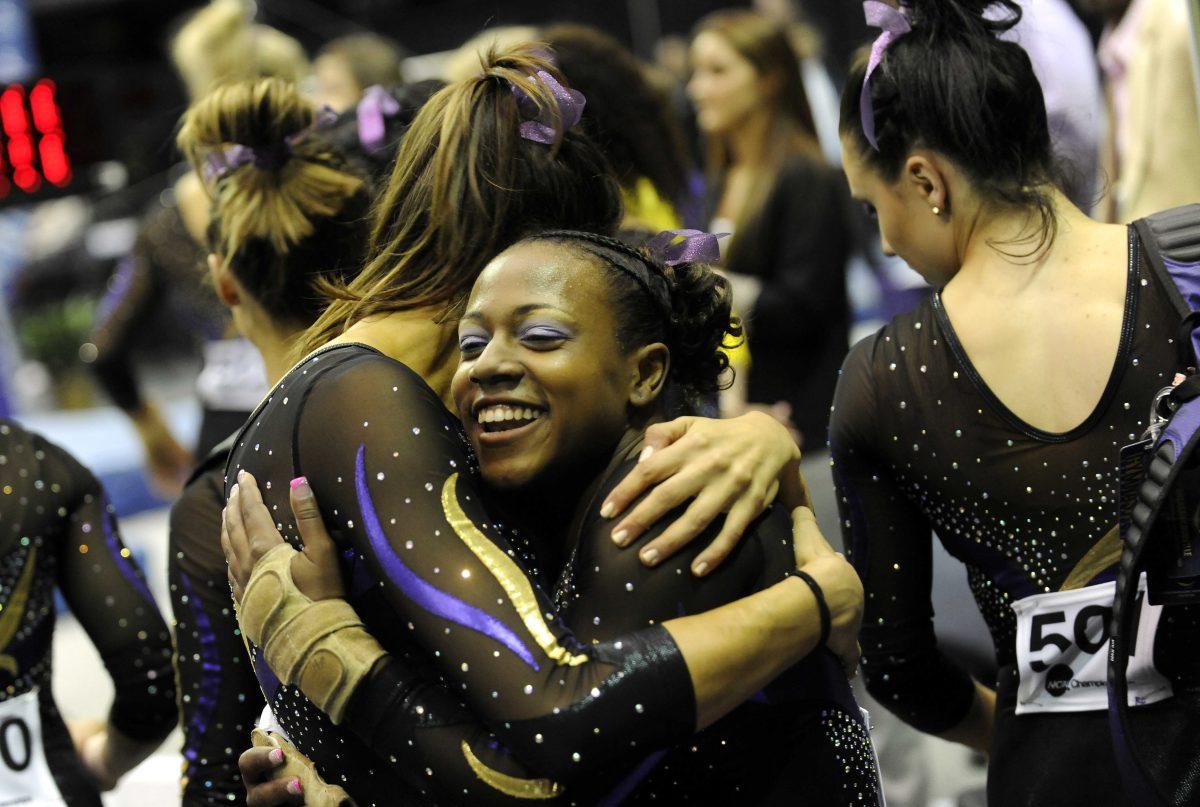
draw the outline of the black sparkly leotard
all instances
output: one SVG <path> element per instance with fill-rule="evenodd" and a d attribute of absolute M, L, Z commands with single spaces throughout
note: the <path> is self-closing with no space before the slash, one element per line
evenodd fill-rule
<path fill-rule="evenodd" d="M 1060 590 L 1074 574 L 1084 586 L 1115 579 L 1112 551 L 1118 550 L 1118 449 L 1143 435 L 1151 397 L 1173 377 L 1176 352 L 1172 340 L 1179 319 L 1142 259 L 1136 236 L 1131 232 L 1124 328 L 1111 378 L 1093 413 L 1079 426 L 1061 435 L 1043 432 L 1021 421 L 988 390 L 959 344 L 937 294 L 856 346 L 844 363 L 831 422 L 831 445 L 845 539 L 867 591 L 862 638 L 864 672 L 869 690 L 884 705 L 918 728 L 933 733 L 944 732 L 965 719 L 974 692 L 968 675 L 937 649 L 931 604 L 931 533 L 935 531 L 948 552 L 964 563 L 975 599 L 990 629 L 1001 673 L 989 776 L 989 804 L 1119 804 L 1121 789 L 1103 711 L 1014 716 L 1016 619 L 1011 604 L 1029 595 Z M 1157 666 L 1184 673 L 1170 658 L 1179 649 L 1178 632 L 1192 623 L 1186 612 L 1166 612 L 1158 630 Z M 1110 562 L 1096 570 L 1081 562 L 1095 546 L 1092 556 L 1109 552 Z M 1178 707 L 1178 698 L 1142 710 L 1147 718 Z M 1176 677 L 1176 695 L 1191 685 Z"/>
<path fill-rule="evenodd" d="M 419 376 L 368 347 L 341 344 L 316 354 L 285 376 L 239 435 L 228 465 L 229 480 L 243 467 L 256 475 L 266 503 L 288 541 L 298 542 L 288 503 L 288 480 L 307 475 L 335 541 L 343 550 L 348 596 L 374 635 L 393 653 L 352 700 L 343 726 L 335 726 L 295 688 L 281 685 L 254 650 L 255 671 L 276 719 L 327 780 L 343 785 L 361 805 L 432 801 L 483 804 L 569 792 L 595 773 L 686 738 L 694 732 L 695 706 L 690 676 L 674 641 L 661 626 L 648 627 L 610 641 L 584 646 L 561 623 L 539 585 L 535 564 L 486 513 L 476 468 L 459 424 Z M 519 777 L 528 769 L 539 778 Z M 446 689 L 427 683 L 441 679 Z"/>
<path fill-rule="evenodd" d="M 614 804 L 623 796 L 626 804 L 875 805 L 882 801 L 871 741 L 843 670 L 830 652 L 816 650 L 730 714 L 683 743 L 650 753 L 614 786 L 609 787 L 599 803 Z M 568 560 L 556 586 L 555 602 L 583 642 L 605 642 L 644 626 L 717 607 L 781 581 L 795 569 L 791 525 L 786 513 L 777 506 L 752 524 L 725 563 L 701 580 L 690 573 L 691 562 L 721 529 L 719 521 L 681 551 L 651 570 L 640 562 L 635 548 L 618 549 L 609 536 L 613 522 L 598 515 L 602 501 L 636 463 L 636 450 L 614 461 L 582 508 Z M 643 544 L 662 532 L 681 512 L 666 516 L 638 540 Z"/>
<path fill-rule="evenodd" d="M 96 478 L 65 451 L 9 421 L 0 422 L 0 728 L 0 803 L 100 807 L 99 795 L 79 760 L 51 692 L 51 643 L 55 621 L 54 590 L 57 586 L 97 649 L 114 683 L 115 695 L 109 718 L 115 729 L 136 740 L 159 741 L 171 731 L 177 720 L 170 635 L 141 573 L 117 533 L 115 517 Z"/>
<path fill-rule="evenodd" d="M 221 511 L 224 506 L 224 477 L 231 439 L 215 449 L 194 474 L 170 512 L 168 572 L 175 630 L 177 683 L 184 740 L 184 759 L 182 803 L 187 807 L 222 805 L 244 805 L 246 796 L 236 758 L 248 744 L 251 731 L 265 704 L 242 640 L 228 584 L 226 562 L 220 548 Z"/>

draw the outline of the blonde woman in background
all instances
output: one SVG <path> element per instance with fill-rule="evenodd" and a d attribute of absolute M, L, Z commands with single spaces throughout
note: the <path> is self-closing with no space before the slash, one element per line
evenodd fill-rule
<path fill-rule="evenodd" d="M 204 368 L 197 382 L 203 413 L 195 454 L 201 457 L 239 425 L 266 387 L 260 360 L 245 340 L 229 338 L 229 315 L 203 280 L 203 245 L 208 217 L 208 201 L 198 179 L 189 171 L 174 182 L 172 188 L 144 214 L 131 254 L 120 261 L 98 311 L 90 342 L 96 346 L 95 375 L 110 399 L 129 416 L 143 445 L 151 482 L 162 495 L 176 495 L 194 463 L 194 452 L 180 443 L 159 407 L 142 393 L 133 361 L 133 351 L 145 338 L 144 324 L 166 304 L 189 325 L 198 343 L 203 343 Z M 178 31 L 170 46 L 171 59 L 193 101 L 219 84 L 272 75 L 296 83 L 309 74 L 309 62 L 299 42 L 275 29 L 252 22 L 247 5 L 237 0 L 216 0 L 193 14 Z"/>

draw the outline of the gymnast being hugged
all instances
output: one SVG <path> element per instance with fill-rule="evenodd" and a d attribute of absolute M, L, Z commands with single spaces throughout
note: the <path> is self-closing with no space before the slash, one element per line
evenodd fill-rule
<path fill-rule="evenodd" d="M 528 652 L 520 640 L 509 646 L 505 637 L 545 632 L 542 650 L 559 662 L 546 680 L 526 664 L 492 665 L 501 678 L 462 681 L 472 708 L 472 690 L 483 690 L 481 716 L 513 747 L 513 757 L 543 775 L 540 795 L 566 803 L 743 798 L 752 803 L 879 803 L 871 743 L 842 668 L 856 659 L 857 581 L 820 536 L 808 508 L 797 510 L 798 542 L 779 507 L 756 520 L 726 562 L 704 579 L 686 572 L 705 542 L 697 542 L 652 570 L 613 544 L 599 509 L 613 487 L 637 463 L 646 426 L 668 416 L 668 398 L 683 407 L 716 390 L 727 360 L 719 348 L 731 331 L 729 285 L 704 265 L 635 250 L 602 235 L 554 230 L 525 239 L 496 258 L 478 277 L 458 328 L 459 362 L 451 390 L 487 490 L 463 493 L 471 455 L 433 456 L 406 422 L 388 426 L 390 444 L 405 447 L 415 489 L 385 492 L 394 462 L 368 468 L 373 443 L 361 442 L 353 479 L 354 501 L 322 508 L 340 549 L 348 549 L 346 519 L 363 518 L 367 534 L 398 506 L 412 520 L 417 510 L 407 499 L 435 500 L 433 517 L 398 528 L 380 558 L 409 611 L 443 609 L 428 639 L 435 656 L 467 673 L 474 636 L 454 640 L 456 617 L 395 561 L 420 560 L 414 536 L 440 532 L 428 584 L 489 603 L 489 615 L 516 629 L 483 645 L 483 658 Z M 262 554 L 306 559 L 282 541 L 250 475 L 243 475 L 227 516 L 236 592 L 244 591 L 250 567 Z M 551 604 L 534 601 L 531 614 L 510 575 L 525 575 L 480 530 L 488 521 L 462 513 L 476 495 L 486 496 L 492 520 L 504 512 L 510 543 L 527 540 L 535 562 L 557 571 Z M 309 485 L 301 482 L 293 495 L 299 512 L 314 515 L 302 532 L 310 556 L 331 557 Z M 788 635 L 743 620 L 750 608 L 795 596 Z M 461 798 L 473 802 L 514 781 L 478 765 Z M 621 649 L 636 642 L 654 679 L 637 665 L 624 666 L 625 682 L 613 685 Z M 657 241 L 667 255 L 703 251 L 704 237 L 670 247 L 667 233 Z M 695 718 L 670 713 L 678 685 L 695 704 Z M 484 562 L 483 578 L 457 546 L 461 543 Z M 419 485 L 440 476 L 441 501 Z M 833 622 L 822 628 L 820 592 Z M 563 623 L 540 621 L 551 606 Z M 686 660 L 686 670 L 672 670 L 671 656 Z M 646 714 L 673 724 L 649 727 Z M 447 463 L 462 475 L 436 473 Z M 548 680 L 550 693 L 537 692 L 538 681 Z"/>

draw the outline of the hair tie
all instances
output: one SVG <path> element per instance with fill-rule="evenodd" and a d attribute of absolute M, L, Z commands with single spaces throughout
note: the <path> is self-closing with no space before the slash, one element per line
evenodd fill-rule
<path fill-rule="evenodd" d="M 873 43 L 863 83 L 860 99 L 860 113 L 864 136 L 873 149 L 880 151 L 876 137 L 875 114 L 870 95 L 870 78 L 881 62 L 885 51 L 899 38 L 911 32 L 912 26 L 902 8 L 895 7 L 879 0 L 865 0 L 864 5 L 865 16 L 868 26 L 880 28 L 882 32 Z"/>
<path fill-rule="evenodd" d="M 206 157 L 202 171 L 204 179 L 210 183 L 218 181 L 242 166 L 252 164 L 261 170 L 271 171 L 278 170 L 293 156 L 293 146 L 303 136 L 314 130 L 327 127 L 336 122 L 338 116 L 329 106 L 324 106 L 316 112 L 313 124 L 300 131 L 286 137 L 281 142 L 263 146 L 251 146 L 235 143 L 213 152 Z"/>
<path fill-rule="evenodd" d="M 402 109 L 399 101 L 381 85 L 372 85 L 366 89 L 356 108 L 358 135 L 362 147 L 370 154 L 377 155 L 386 149 L 386 119 L 398 115 Z"/>
<path fill-rule="evenodd" d="M 516 81 L 509 81 L 523 121 L 519 128 L 521 138 L 546 145 L 553 144 L 559 135 L 551 110 L 542 108 L 534 98 Z M 549 71 L 539 70 L 528 79 L 534 83 L 540 83 L 548 89 L 558 104 L 563 133 L 578 124 L 581 119 L 586 100 L 581 92 L 564 86 Z"/>
<path fill-rule="evenodd" d="M 645 247 L 666 265 L 673 266 L 682 263 L 716 263 L 720 261 L 720 250 L 718 239 L 729 235 L 729 233 L 711 233 L 692 229 L 664 230 L 646 242 Z"/>
<path fill-rule="evenodd" d="M 831 613 L 822 589 L 815 579 L 809 573 L 797 568 L 792 574 L 807 584 L 816 600 L 820 623 L 820 633 L 818 647 L 826 647 L 830 637 L 832 624 Z"/>

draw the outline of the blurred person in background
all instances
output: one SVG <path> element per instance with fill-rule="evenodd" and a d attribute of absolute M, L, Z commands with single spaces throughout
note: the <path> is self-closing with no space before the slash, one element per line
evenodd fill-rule
<path fill-rule="evenodd" d="M 7 420 L 0 420 L 0 625 L 0 758 L 0 798 L 5 804 L 64 805 L 68 807 L 101 807 L 99 791 L 113 789 L 120 778 L 155 750 L 176 725 L 177 715 L 171 664 L 171 636 L 141 572 L 119 537 L 114 513 L 97 478 L 61 448 Z M 116 690 L 107 720 L 78 721 L 68 729 L 59 713 L 51 689 L 52 640 L 56 621 L 55 591 L 57 587 L 97 650 Z"/>
<path fill-rule="evenodd" d="M 838 135 L 839 96 L 825 63 L 821 35 L 815 28 L 808 24 L 800 0 L 754 0 L 752 6 L 755 11 L 773 20 L 787 30 L 793 48 L 800 60 L 801 75 L 816 134 L 826 159 L 833 164 L 839 164 L 840 143 Z"/>
<path fill-rule="evenodd" d="M 1063 176 L 1063 192 L 1081 210 L 1090 211 L 1098 201 L 1097 184 L 1099 177 L 1101 144 L 1106 127 L 1104 104 L 1092 40 L 1084 24 L 1066 0 L 1021 0 L 1022 20 L 1003 36 L 1020 45 L 1027 53 L 1043 93 L 1052 145 Z"/>
<path fill-rule="evenodd" d="M 620 184 L 625 215 L 620 226 L 624 239 L 637 244 L 662 230 L 677 229 L 683 224 L 680 209 L 695 203 L 688 190 L 691 168 L 682 131 L 670 112 L 669 100 L 648 81 L 645 69 L 634 55 L 608 34 L 588 26 L 563 24 L 546 28 L 540 36 L 552 49 L 556 62 L 573 87 L 582 92 L 587 100 L 582 119 L 583 128 L 606 155 Z"/>
<path fill-rule="evenodd" d="M 260 167 L 253 162 L 227 162 L 206 178 L 214 222 L 207 266 L 218 297 L 230 310 L 237 329 L 262 354 L 269 384 L 275 384 L 288 368 L 297 336 L 313 323 L 325 304 L 319 289 L 321 281 L 350 281 L 362 265 L 369 236 L 369 207 L 382 184 L 404 128 L 431 93 L 427 84 L 388 93 L 394 104 L 377 103 L 378 117 L 362 123 L 353 108 L 334 122 L 321 121 L 295 85 L 274 78 L 222 86 L 195 103 L 185 116 L 177 144 L 183 154 L 232 154 L 228 149 L 249 148 L 266 152 L 286 141 L 285 160 Z M 176 670 L 184 737 L 183 804 L 191 806 L 245 804 L 245 797 L 236 759 L 265 703 L 253 671 L 232 609 L 225 561 L 219 542 L 225 468 L 232 437 L 205 458 L 170 511 L 168 571 L 176 638 Z M 219 238 L 238 217 L 254 220 L 253 235 L 232 254 Z M 263 107 L 278 113 L 268 119 L 257 114 Z"/>
<path fill-rule="evenodd" d="M 144 448 L 153 487 L 166 496 L 178 493 L 197 456 L 202 456 L 239 426 L 266 388 L 261 362 L 245 339 L 230 338 L 230 317 L 204 279 L 202 248 L 208 217 L 208 200 L 197 178 L 190 171 L 177 179 L 143 216 L 131 253 L 119 262 L 106 295 L 97 308 L 91 341 L 97 380 L 115 404 L 130 417 Z M 262 76 L 276 76 L 289 81 L 301 81 L 309 72 L 309 63 L 299 43 L 277 30 L 251 22 L 246 5 L 238 0 L 215 0 L 189 17 L 172 40 L 170 51 L 174 65 L 193 99 L 222 83 Z M 194 336 L 203 353 L 204 365 L 196 384 L 203 411 L 197 444 L 190 449 L 180 444 L 159 407 L 143 394 L 134 359 L 135 350 L 146 347 L 148 323 L 167 306 L 180 327 Z"/>
<path fill-rule="evenodd" d="M 1197 35 L 1189 23 L 1187 0 L 1081 0 L 1082 7 L 1100 14 L 1107 23 L 1097 51 L 1104 75 L 1110 118 L 1103 164 L 1109 186 L 1101 211 L 1106 220 L 1124 224 L 1156 211 L 1200 200 L 1200 118 L 1197 111 L 1196 81 L 1189 52 Z"/>
<path fill-rule="evenodd" d="M 724 246 L 723 267 L 733 286 L 735 309 L 745 317 L 751 366 L 721 403 L 726 414 L 736 414 L 749 406 L 759 406 L 792 423 L 808 459 L 804 468 L 819 516 L 832 507 L 828 468 L 821 460 L 837 372 L 848 347 L 850 315 L 846 292 L 846 264 L 852 245 L 844 180 L 823 158 L 804 91 L 798 60 L 785 29 L 761 15 L 747 10 L 725 10 L 706 16 L 696 27 L 691 46 L 692 74 L 688 87 L 706 143 L 712 231 L 733 233 Z"/>
<path fill-rule="evenodd" d="M 315 99 L 318 106 L 327 105 L 340 114 L 357 104 L 366 89 L 374 85 L 390 88 L 399 87 L 403 82 L 402 65 L 405 54 L 396 42 L 386 37 L 371 33 L 358 33 L 337 38 L 322 46 L 313 64 L 315 83 Z"/>

